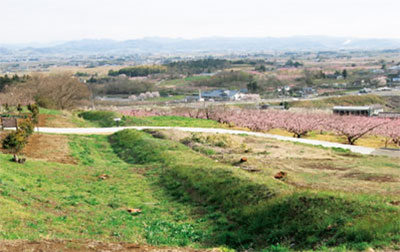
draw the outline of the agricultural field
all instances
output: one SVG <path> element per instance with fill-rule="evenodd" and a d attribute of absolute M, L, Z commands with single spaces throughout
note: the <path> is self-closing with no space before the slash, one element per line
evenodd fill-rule
<path fill-rule="evenodd" d="M 400 166 L 399 160 L 395 158 L 372 156 L 365 156 L 352 153 L 347 150 L 336 148 L 331 149 L 303 144 L 286 142 L 243 135 L 237 135 L 194 133 L 175 131 L 163 131 L 168 139 L 181 142 L 192 149 L 217 161 L 235 166 L 243 170 L 256 173 L 260 176 L 271 177 L 283 170 L 288 173 L 286 183 L 302 188 L 350 192 L 391 195 L 397 198 L 400 187 L 400 178 L 397 173 Z M 241 159 L 246 159 L 242 163 Z"/>

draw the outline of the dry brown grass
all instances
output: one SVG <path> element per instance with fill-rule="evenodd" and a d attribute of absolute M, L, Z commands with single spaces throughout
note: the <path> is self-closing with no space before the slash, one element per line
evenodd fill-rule
<path fill-rule="evenodd" d="M 74 123 L 72 119 L 73 115 L 69 112 L 64 112 L 61 114 L 54 114 L 56 115 L 50 114 L 40 114 L 39 117 L 39 127 L 52 127 L 65 128 L 76 127 L 80 126 Z"/>
<path fill-rule="evenodd" d="M 28 143 L 23 150 L 21 154 L 28 158 L 45 160 L 46 161 L 63 163 L 68 164 L 76 164 L 75 160 L 70 154 L 69 146 L 68 141 L 68 137 L 63 135 L 36 134 L 33 134 L 29 139 Z M 0 141 L 9 133 L 7 132 L 0 132 Z M 2 148 L 1 143 L 0 145 L 0 152 L 8 152 Z"/>
<path fill-rule="evenodd" d="M 131 243 L 115 242 L 114 243 L 108 242 L 93 241 L 77 240 L 46 240 L 36 241 L 18 240 L 13 241 L 0 241 L 1 252 L 40 251 L 46 252 L 55 251 L 75 252 L 80 251 L 110 251 L 121 252 L 125 251 L 138 252 L 181 252 L 185 251 L 189 252 L 206 251 L 221 251 L 219 250 L 191 249 L 189 248 L 178 248 L 156 247 L 152 246 L 135 244 Z"/>
<path fill-rule="evenodd" d="M 356 141 L 355 145 L 360 146 L 362 146 L 374 148 L 381 148 L 385 147 L 385 141 L 386 141 L 384 137 L 372 135 L 366 135 Z M 311 132 L 311 133 L 302 138 L 316 140 L 346 144 L 348 143 L 345 137 L 339 136 L 332 133 L 327 133 L 319 134 L 316 132 Z M 273 129 L 267 132 L 267 133 L 284 136 L 293 137 L 293 134 L 284 130 L 280 129 Z M 388 148 L 399 148 L 394 144 L 390 142 L 386 144 Z"/>
<path fill-rule="evenodd" d="M 80 67 L 70 66 L 60 66 L 56 67 L 50 68 L 50 73 L 60 73 L 69 72 L 73 74 L 74 74 L 77 72 L 87 73 L 91 75 L 96 74 L 96 73 L 99 75 L 108 75 L 109 70 L 117 70 L 121 68 L 122 67 L 114 66 L 115 67 L 109 66 L 101 66 L 93 68 Z"/>
<path fill-rule="evenodd" d="M 288 179 L 284 182 L 298 187 L 305 188 L 322 190 L 352 192 L 357 193 L 368 193 L 386 195 L 399 198 L 400 188 L 400 160 L 396 158 L 372 156 L 367 156 L 300 144 L 250 136 L 242 136 L 232 135 L 230 139 L 236 143 L 235 147 L 230 148 L 229 146 L 224 148 L 216 147 L 209 144 L 202 144 L 203 148 L 212 149 L 215 153 L 209 156 L 216 161 L 231 164 L 243 169 L 253 171 L 258 171 L 259 176 L 271 177 L 280 171 L 288 172 Z M 165 134 L 171 139 L 177 141 L 183 138 L 192 136 L 188 132 L 170 131 L 165 131 Z M 239 162 L 242 157 L 247 158 L 247 162 Z"/>

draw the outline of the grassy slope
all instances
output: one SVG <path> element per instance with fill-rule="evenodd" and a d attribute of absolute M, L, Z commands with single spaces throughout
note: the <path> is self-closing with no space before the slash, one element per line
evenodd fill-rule
<path fill-rule="evenodd" d="M 75 112 L 50 109 L 40 108 L 39 125 L 39 126 L 44 127 L 94 127 L 95 125 L 90 122 L 83 119 L 77 116 Z"/>
<path fill-rule="evenodd" d="M 358 96 L 352 96 L 334 97 L 323 99 L 316 100 L 298 101 L 289 102 L 290 107 L 294 107 L 315 108 L 330 108 L 334 106 L 361 106 L 374 104 L 378 104 L 385 105 L 386 103 L 383 97 L 372 95 L 362 95 Z"/>
<path fill-rule="evenodd" d="M 80 116 L 93 125 L 96 125 L 102 127 L 108 127 L 115 126 L 114 118 L 118 117 L 122 117 L 122 120 L 120 124 L 122 126 L 166 126 L 189 127 L 219 128 L 223 127 L 223 125 L 211 120 L 200 119 L 183 117 L 179 116 L 157 116 L 143 117 L 123 116 L 118 113 L 110 111 L 88 111 L 80 113 Z"/>
<path fill-rule="evenodd" d="M 165 195 L 162 189 L 156 185 L 157 174 L 147 173 L 147 167 L 138 165 L 133 166 L 119 159 L 111 148 L 105 136 L 73 136 L 71 140 L 71 147 L 73 154 L 79 161 L 79 165 L 69 165 L 30 160 L 26 164 L 22 165 L 10 162 L 10 155 L 0 154 L 0 182 L 1 202 L 0 215 L 0 239 L 26 239 L 37 240 L 47 238 L 88 239 L 138 242 L 159 245 L 184 246 L 199 246 L 199 242 L 208 240 L 207 222 L 197 222 L 191 212 L 191 208 L 175 202 Z M 143 212 L 136 216 L 126 212 L 127 208 L 140 208 Z M 106 174 L 110 177 L 105 180 L 98 179 L 99 174 Z"/>
<path fill-rule="evenodd" d="M 297 189 L 272 179 L 266 179 L 228 165 L 217 164 L 212 160 L 193 152 L 188 148 L 178 143 L 153 138 L 147 134 L 130 130 L 115 133 L 110 139 L 115 150 L 121 158 L 131 163 L 149 164 L 148 163 L 158 164 L 164 171 L 162 178 L 164 184 L 171 193 L 182 200 L 205 206 L 212 210 L 208 214 L 216 214 L 215 225 L 218 230 L 217 242 L 230 245 L 236 248 L 252 246 L 260 247 L 273 246 L 290 246 L 299 249 L 321 248 L 325 246 L 340 246 L 344 248 L 364 249 L 369 246 L 379 246 L 400 242 L 400 213 L 397 208 L 388 206 L 378 197 L 362 195 L 352 195 L 318 191 L 306 191 Z"/>

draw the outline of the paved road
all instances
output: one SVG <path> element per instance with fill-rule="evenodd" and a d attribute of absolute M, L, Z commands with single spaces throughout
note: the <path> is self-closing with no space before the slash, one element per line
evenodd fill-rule
<path fill-rule="evenodd" d="M 43 127 L 39 128 L 39 131 L 44 133 L 67 134 L 111 134 L 121 130 L 128 129 L 134 129 L 138 130 L 149 129 L 171 129 L 184 131 L 189 132 L 214 133 L 233 134 L 243 134 L 260 137 L 275 139 L 285 141 L 296 142 L 330 148 L 341 148 L 349 150 L 355 153 L 366 154 L 383 155 L 387 156 L 400 157 L 400 151 L 396 150 L 387 150 L 377 149 L 359 146 L 354 146 L 343 144 L 323 141 L 307 139 L 288 137 L 264 133 L 254 132 L 235 130 L 212 128 L 199 128 L 177 127 L 163 127 L 141 126 L 132 126 L 130 127 L 121 127 L 99 128 L 53 128 Z"/>

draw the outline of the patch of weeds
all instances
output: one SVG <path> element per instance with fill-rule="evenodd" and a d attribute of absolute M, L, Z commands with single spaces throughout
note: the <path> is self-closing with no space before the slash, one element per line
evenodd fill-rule
<path fill-rule="evenodd" d="M 163 139 L 167 139 L 167 136 L 162 132 L 158 130 L 150 129 L 143 129 L 143 132 L 145 132 L 151 135 L 156 138 Z"/>
<path fill-rule="evenodd" d="M 206 141 L 206 143 L 211 145 L 213 146 L 225 148 L 226 147 L 233 147 L 234 143 L 232 139 L 229 135 L 218 134 L 215 134 L 207 136 Z"/>
<path fill-rule="evenodd" d="M 244 153 L 252 153 L 253 151 L 252 149 L 248 147 L 245 143 L 242 143 L 239 148 L 240 151 Z"/>
<path fill-rule="evenodd" d="M 192 224 L 184 223 L 171 222 L 158 220 L 145 224 L 145 237 L 148 242 L 155 245 L 173 244 L 179 246 L 186 246 L 192 242 L 198 241 L 202 239 L 202 233 L 196 230 Z"/>
<path fill-rule="evenodd" d="M 279 244 L 275 245 L 272 245 L 267 248 L 262 250 L 261 252 L 290 252 L 290 248 L 289 250 L 286 246 L 283 246 Z"/>
<path fill-rule="evenodd" d="M 190 139 L 192 141 L 196 143 L 206 144 L 205 143 L 207 142 L 207 138 L 203 135 L 200 133 L 192 133 Z"/>
<path fill-rule="evenodd" d="M 355 243 L 351 244 L 351 248 L 354 250 L 359 251 L 364 251 L 368 249 L 369 247 L 370 249 L 370 245 L 366 242 L 362 242 L 358 243 Z"/>
<path fill-rule="evenodd" d="M 193 147 L 192 149 L 203 154 L 209 156 L 214 155 L 217 153 L 212 149 L 211 149 L 201 146 L 196 146 L 198 145 L 194 146 Z"/>
<path fill-rule="evenodd" d="M 348 154 L 352 152 L 348 149 L 346 149 L 338 147 L 332 147 L 332 150 L 337 153 L 346 154 Z"/>
<path fill-rule="evenodd" d="M 68 196 L 64 197 L 65 203 L 65 204 L 73 206 L 76 206 L 80 204 L 83 200 L 84 199 L 83 196 L 73 194 L 73 195 Z"/>
<path fill-rule="evenodd" d="M 117 199 L 113 199 L 106 205 L 109 207 L 113 209 L 116 209 L 122 207 L 121 201 Z"/>

